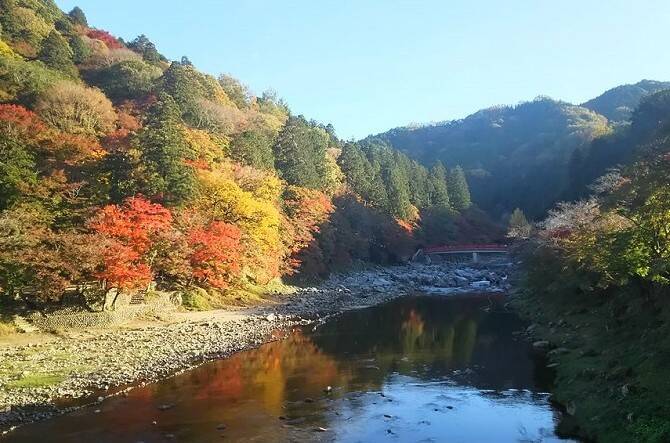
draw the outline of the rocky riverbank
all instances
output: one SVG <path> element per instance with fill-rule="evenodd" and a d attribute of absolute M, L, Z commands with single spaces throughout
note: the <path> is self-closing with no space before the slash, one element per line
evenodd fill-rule
<path fill-rule="evenodd" d="M 346 310 L 370 306 L 412 293 L 425 292 L 444 294 L 470 292 L 500 292 L 508 289 L 507 274 L 511 265 L 502 261 L 468 266 L 455 264 L 411 265 L 380 268 L 333 276 L 317 287 L 298 288 L 293 294 L 273 297 L 260 307 L 192 313 L 180 313 L 168 322 L 157 321 L 137 327 L 70 332 L 33 342 L 22 340 L 22 345 L 0 346 L 0 432 L 6 432 L 15 426 L 31 421 L 45 419 L 85 404 L 102 401 L 106 396 L 119 394 L 133 386 L 152 382 L 189 369 L 205 361 L 224 357 L 278 338 L 294 327 L 311 323 Z"/>

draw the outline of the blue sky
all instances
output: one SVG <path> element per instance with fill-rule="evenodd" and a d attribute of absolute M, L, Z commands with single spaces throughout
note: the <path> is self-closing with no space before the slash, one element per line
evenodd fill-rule
<path fill-rule="evenodd" d="M 670 41 L 670 0 L 327 0 L 197 0 L 181 1 L 159 0 L 55 0 L 66 11 L 78 4 L 86 13 L 90 24 L 128 40 L 144 32 L 168 58 L 177 59 L 186 54 L 197 67 L 212 74 L 227 72 L 243 81 L 256 93 L 272 87 L 288 102 L 293 112 L 334 125 L 341 138 L 360 137 L 410 123 L 461 118 L 481 108 L 499 104 L 513 104 L 542 94 L 580 104 L 611 87 L 644 79 L 670 80 L 670 60 L 662 50 Z"/>

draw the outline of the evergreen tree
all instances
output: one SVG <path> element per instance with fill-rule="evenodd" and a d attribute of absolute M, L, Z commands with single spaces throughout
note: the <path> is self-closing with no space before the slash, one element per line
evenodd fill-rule
<path fill-rule="evenodd" d="M 412 207 L 409 196 L 409 186 L 407 177 L 402 169 L 396 164 L 390 164 L 384 175 L 384 183 L 387 190 L 388 200 L 388 212 L 393 216 L 403 220 L 409 220 L 412 216 Z"/>
<path fill-rule="evenodd" d="M 306 122 L 304 118 L 291 116 L 280 133 L 274 148 L 275 164 L 282 177 L 290 184 L 316 189 L 324 189 L 327 185 L 326 151 L 329 139 L 328 134 L 322 129 L 313 127 Z"/>
<path fill-rule="evenodd" d="M 195 178 L 193 168 L 185 164 L 185 160 L 193 159 L 193 155 L 185 141 L 181 127 L 181 122 L 179 110 L 173 98 L 166 94 L 161 94 L 157 102 L 150 108 L 145 126 L 139 134 L 137 138 L 141 153 L 142 162 L 146 170 L 146 175 L 143 192 L 150 196 L 162 196 L 167 203 L 174 204 L 180 204 L 192 196 L 195 190 Z"/>
<path fill-rule="evenodd" d="M 76 6 L 68 13 L 69 18 L 71 19 L 73 23 L 84 26 L 88 27 L 88 24 L 86 16 L 82 9 Z"/>
<path fill-rule="evenodd" d="M 272 137 L 263 132 L 250 130 L 244 132 L 232 140 L 230 147 L 230 153 L 232 158 L 244 164 L 260 169 L 273 169 L 274 165 L 273 142 Z"/>
<path fill-rule="evenodd" d="M 370 181 L 368 173 L 370 169 L 370 164 L 357 143 L 346 143 L 338 159 L 338 164 L 345 176 L 347 182 L 351 190 L 355 193 L 362 196 L 366 195 L 370 185 Z"/>
<path fill-rule="evenodd" d="M 450 199 L 453 208 L 459 211 L 467 209 L 471 204 L 470 194 L 468 184 L 463 170 L 459 165 L 451 170 L 448 176 L 448 187 Z"/>
<path fill-rule="evenodd" d="M 62 37 L 60 33 L 54 29 L 49 34 L 42 44 L 42 47 L 38 55 L 38 59 L 45 63 L 48 66 L 54 69 L 75 77 L 77 71 L 73 61 L 73 53 L 66 40 Z"/>
<path fill-rule="evenodd" d="M 441 161 L 437 161 L 430 170 L 430 180 L 432 187 L 431 203 L 436 206 L 447 208 L 450 208 L 450 200 L 447 183 L 448 179 L 447 171 Z"/>

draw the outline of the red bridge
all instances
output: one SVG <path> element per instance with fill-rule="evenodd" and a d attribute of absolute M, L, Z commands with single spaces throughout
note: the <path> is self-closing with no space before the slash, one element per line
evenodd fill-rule
<path fill-rule="evenodd" d="M 472 254 L 472 260 L 477 263 L 480 253 L 489 253 L 504 254 L 508 253 L 508 249 L 507 245 L 495 244 L 456 244 L 453 245 L 429 246 L 419 250 L 413 255 L 413 260 L 417 258 L 420 255 L 436 255 L 459 254 Z"/>

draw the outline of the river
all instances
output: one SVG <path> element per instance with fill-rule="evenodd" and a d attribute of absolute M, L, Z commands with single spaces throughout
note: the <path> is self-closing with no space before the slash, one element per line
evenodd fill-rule
<path fill-rule="evenodd" d="M 526 342 L 512 333 L 525 327 L 519 318 L 503 308 L 503 295 L 462 296 L 415 296 L 400 299 L 378 306 L 345 313 L 321 325 L 292 332 L 288 337 L 190 371 L 54 419 L 21 427 L 7 436 L 7 442 L 197 442 L 230 441 L 270 442 L 297 441 L 375 442 L 564 442 L 553 433 L 558 414 L 550 405 L 547 392 L 552 378 L 541 355 L 535 354 Z"/>

